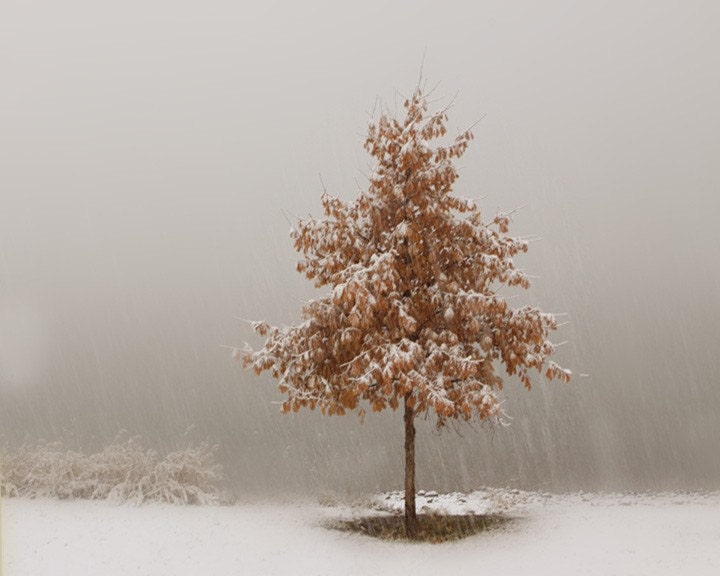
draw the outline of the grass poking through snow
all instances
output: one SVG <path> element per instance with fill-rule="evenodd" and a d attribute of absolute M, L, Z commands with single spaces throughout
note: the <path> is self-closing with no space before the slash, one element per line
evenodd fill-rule
<path fill-rule="evenodd" d="M 498 529 L 515 521 L 515 519 L 499 515 L 460 515 L 422 514 L 418 516 L 420 531 L 417 541 L 422 542 L 438 543 L 459 540 L 474 535 Z M 398 541 L 407 540 L 405 533 L 403 517 L 394 515 L 373 515 L 347 520 L 336 520 L 329 523 L 327 527 L 347 532 L 355 532 L 382 539 Z"/>

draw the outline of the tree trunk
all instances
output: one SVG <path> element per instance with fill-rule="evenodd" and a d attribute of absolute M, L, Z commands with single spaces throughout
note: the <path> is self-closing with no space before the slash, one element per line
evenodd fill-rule
<path fill-rule="evenodd" d="M 410 539 L 417 539 L 419 535 L 419 527 L 416 512 L 415 469 L 415 445 L 414 408 L 408 404 L 410 396 L 409 393 L 405 398 L 404 420 L 405 430 L 405 514 L 404 519 L 406 536 Z"/>

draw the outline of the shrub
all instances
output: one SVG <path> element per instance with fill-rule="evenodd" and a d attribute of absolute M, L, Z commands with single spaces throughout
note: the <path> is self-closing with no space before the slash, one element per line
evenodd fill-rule
<path fill-rule="evenodd" d="M 149 502 L 163 502 L 175 504 L 219 504 L 226 500 L 226 496 L 219 486 L 224 478 L 221 467 L 215 463 L 216 447 L 205 442 L 169 453 L 163 459 L 153 450 L 143 448 L 138 437 L 122 441 L 118 439 L 98 453 L 88 454 L 77 451 L 66 450 L 60 442 L 25 444 L 16 450 L 3 450 L 1 487 L 2 495 L 11 497 L 108 500 L 141 504 Z"/>

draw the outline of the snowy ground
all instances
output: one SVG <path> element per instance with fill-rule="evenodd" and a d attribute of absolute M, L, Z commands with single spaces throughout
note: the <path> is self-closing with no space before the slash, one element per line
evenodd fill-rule
<path fill-rule="evenodd" d="M 102 502 L 7 499 L 2 502 L 2 519 L 4 576 L 223 575 L 417 575 L 499 573 L 510 575 L 667 575 L 690 574 L 697 576 L 720 574 L 720 494 L 609 495 L 583 494 L 557 496 L 492 490 L 470 494 L 436 495 L 430 492 L 420 498 L 418 507 L 453 512 L 503 512 L 518 519 L 500 530 L 441 545 L 386 542 L 355 534 L 329 530 L 322 525 L 329 519 L 372 513 L 400 505 L 401 494 L 380 495 L 364 506 L 322 506 L 318 504 L 260 504 L 222 507 L 183 507 L 166 505 L 120 506 Z"/>

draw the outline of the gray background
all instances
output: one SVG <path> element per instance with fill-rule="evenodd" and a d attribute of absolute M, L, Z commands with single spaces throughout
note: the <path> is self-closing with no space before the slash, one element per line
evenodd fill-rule
<path fill-rule="evenodd" d="M 449 116 L 451 134 L 482 118 L 473 145 L 462 160 L 457 194 L 478 198 L 487 215 L 524 205 L 511 232 L 542 237 L 519 263 L 537 278 L 530 292 L 516 299 L 569 315 L 556 340 L 567 340 L 557 357 L 579 376 L 568 385 L 541 383 L 529 393 L 511 381 L 505 390 L 511 427 L 493 430 L 464 426 L 438 434 L 430 421 L 419 423 L 419 487 L 463 490 L 491 483 L 549 490 L 720 487 L 719 301 L 718 232 L 720 168 L 720 4 L 711 1 L 523 2 L 264 2 L 129 0 L 123 2 L 6 0 L 0 8 L 0 434 L 10 445 L 45 437 L 93 451 L 124 428 L 161 450 L 204 439 L 221 444 L 220 458 L 237 493 L 348 492 L 401 487 L 402 425 L 400 414 L 370 415 L 363 426 L 354 416 L 335 419 L 308 412 L 281 417 L 274 382 L 242 371 L 225 346 L 259 342 L 239 317 L 289 323 L 297 320 L 301 302 L 315 292 L 297 272 L 284 209 L 291 215 L 320 214 L 321 176 L 330 193 L 351 199 L 371 167 L 361 142 L 377 102 L 392 112 L 417 83 L 420 67 L 443 104 L 457 95 Z"/>

